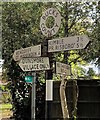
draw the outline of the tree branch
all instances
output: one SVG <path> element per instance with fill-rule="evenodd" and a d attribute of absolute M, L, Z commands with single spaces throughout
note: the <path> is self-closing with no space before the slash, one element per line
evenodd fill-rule
<path fill-rule="evenodd" d="M 60 87 L 60 93 L 61 105 L 62 109 L 63 117 L 64 120 L 69 119 L 69 114 L 68 110 L 66 97 L 65 90 L 67 81 L 63 78 L 62 79 Z"/>

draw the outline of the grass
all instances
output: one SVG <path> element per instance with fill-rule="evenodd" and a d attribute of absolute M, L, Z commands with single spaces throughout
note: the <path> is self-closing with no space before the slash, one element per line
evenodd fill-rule
<path fill-rule="evenodd" d="M 12 107 L 12 105 L 8 103 L 9 104 L 0 104 L 0 110 L 9 109 L 13 108 Z"/>
<path fill-rule="evenodd" d="M 9 104 L 0 104 L 0 116 L 3 118 L 10 117 L 12 115 L 12 111 L 10 110 L 12 107 L 12 105 L 8 103 Z"/>

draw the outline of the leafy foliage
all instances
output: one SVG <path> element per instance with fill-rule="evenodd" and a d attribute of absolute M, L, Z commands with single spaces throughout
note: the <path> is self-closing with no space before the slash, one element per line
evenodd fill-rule
<path fill-rule="evenodd" d="M 85 61 L 89 62 L 93 60 L 96 61 L 97 65 L 99 65 L 99 58 L 100 54 L 99 43 L 100 43 L 99 32 L 100 25 L 99 20 L 99 12 L 100 8 L 97 3 L 98 2 L 88 2 L 84 3 L 80 2 L 58 3 L 49 3 L 51 2 L 43 3 L 42 2 L 36 3 L 37 2 L 29 3 L 6 3 L 6 2 L 2 4 L 2 22 L 3 26 L 2 35 L 2 46 L 3 44 L 2 56 L 4 60 L 3 70 L 7 77 L 6 77 L 11 83 L 10 89 L 12 94 L 12 100 L 14 113 L 14 117 L 18 120 L 22 120 L 26 119 L 29 120 L 31 116 L 31 102 L 30 104 L 31 98 L 31 86 L 25 83 L 24 79 L 25 75 L 32 74 L 31 72 L 23 72 L 16 62 L 14 61 L 12 57 L 15 50 L 22 48 L 28 47 L 34 45 L 36 45 L 46 40 L 46 39 L 42 34 L 40 30 L 39 24 L 42 13 L 44 11 L 48 8 L 52 6 L 52 7 L 56 7 L 60 12 L 62 16 L 62 23 L 58 33 L 53 37 L 55 38 L 75 35 L 86 34 L 90 37 L 91 41 L 91 43 L 86 49 L 82 50 L 76 50 L 67 52 L 68 58 L 68 62 L 72 65 L 73 71 L 74 74 L 74 69 L 78 69 L 78 75 L 80 76 L 84 74 L 84 70 L 78 66 L 80 65 L 78 64 L 83 64 L 87 63 Z M 43 108 L 45 95 L 44 90 L 45 84 L 44 86 L 43 82 L 39 81 L 41 79 L 37 79 L 37 102 L 36 100 L 37 106 L 37 118 L 40 118 L 44 116 L 44 111 L 40 108 Z M 56 60 L 65 62 L 64 53 L 62 52 L 60 53 L 54 54 Z"/>
<path fill-rule="evenodd" d="M 40 12 L 40 10 L 36 8 L 39 8 L 39 5 L 42 5 L 42 3 L 37 4 L 33 3 L 34 4 L 20 3 L 3 3 L 2 8 L 3 8 L 2 12 L 3 14 L 2 19 L 3 17 L 3 36 L 2 34 L 3 40 L 2 39 L 3 47 L 3 54 L 4 64 L 3 68 L 5 72 L 6 71 L 8 78 L 11 82 L 10 90 L 11 90 L 12 95 L 13 113 L 13 114 L 15 118 L 20 120 L 23 119 L 31 119 L 31 86 L 26 84 L 24 80 L 24 76 L 28 74 L 27 72 L 25 73 L 21 70 L 17 63 L 13 60 L 12 56 L 15 50 L 18 49 L 34 45 L 39 43 L 42 39 L 39 39 L 41 35 L 41 33 L 37 31 L 39 31 L 39 27 L 38 23 L 39 21 L 39 17 L 36 16 L 38 15 L 42 15 L 38 12 Z M 38 84 L 39 87 L 43 85 L 42 84 L 40 85 L 39 81 Z M 38 35 L 39 33 L 40 35 L 40 36 Z M 27 116 L 26 114 L 27 112 Z"/>
<path fill-rule="evenodd" d="M 93 69 L 91 68 L 90 67 L 87 73 L 87 74 L 91 76 L 95 75 L 95 73 Z"/>

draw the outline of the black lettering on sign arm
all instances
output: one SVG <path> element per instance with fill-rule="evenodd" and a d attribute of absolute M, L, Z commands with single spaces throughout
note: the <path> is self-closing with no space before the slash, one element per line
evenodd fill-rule
<path fill-rule="evenodd" d="M 79 48 L 79 39 L 81 38 L 77 37 L 77 48 Z"/>
<path fill-rule="evenodd" d="M 80 40 L 80 47 L 84 48 L 83 47 L 83 37 L 81 37 Z"/>

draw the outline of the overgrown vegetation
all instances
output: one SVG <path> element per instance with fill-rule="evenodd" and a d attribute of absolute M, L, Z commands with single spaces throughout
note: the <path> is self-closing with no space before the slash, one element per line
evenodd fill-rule
<path fill-rule="evenodd" d="M 4 2 L 6 3 L 2 3 L 2 43 L 3 47 L 2 54 L 2 58 L 4 59 L 3 70 L 3 79 L 8 79 L 6 80 L 11 81 L 11 84 L 9 88 L 12 95 L 13 115 L 15 119 L 16 120 L 26 120 L 24 119 L 30 120 L 31 118 L 31 85 L 27 84 L 23 78 L 27 75 L 32 75 L 32 72 L 23 72 L 16 62 L 13 59 L 13 54 L 15 50 L 39 44 L 46 40 L 46 39 L 42 34 L 39 27 L 40 19 L 41 16 L 43 11 L 50 7 L 55 7 L 60 11 L 62 18 L 62 23 L 58 33 L 52 38 L 55 38 L 67 36 L 72 36 L 77 35 L 86 34 L 90 37 L 91 41 L 91 42 L 87 48 L 83 50 L 78 50 L 70 51 L 67 53 L 68 57 L 68 63 L 71 65 L 72 69 L 72 74 L 73 74 L 75 78 L 77 74 L 80 76 L 84 75 L 84 71 L 80 66 L 79 68 L 80 63 L 82 65 L 86 64 L 91 61 L 95 61 L 98 66 L 100 62 L 99 53 L 100 55 L 99 43 L 100 45 L 99 28 L 100 28 L 99 15 L 100 8 L 97 2 L 88 2 L 84 3 L 78 2 L 71 3 L 70 1 L 67 5 L 67 3 L 49 3 L 51 2 L 45 3 L 40 2 L 28 3 L 13 3 L 15 2 L 10 3 Z M 45 77 L 45 75 L 41 73 L 39 73 L 37 79 L 37 89 L 36 110 L 37 116 L 36 116 L 38 120 L 44 117 L 44 113 L 45 95 L 45 84 L 42 82 Z M 53 58 L 57 61 L 62 61 L 62 62 L 66 61 L 64 58 L 64 53 L 62 52 L 60 53 L 54 54 L 55 58 Z M 78 70 L 78 73 L 75 72 Z"/>
<path fill-rule="evenodd" d="M 1 95 L 0 99 L 1 103 L 11 103 L 11 96 L 10 91 L 7 85 L 0 85 L 0 97 Z"/>

